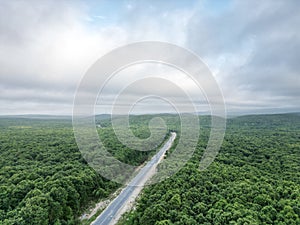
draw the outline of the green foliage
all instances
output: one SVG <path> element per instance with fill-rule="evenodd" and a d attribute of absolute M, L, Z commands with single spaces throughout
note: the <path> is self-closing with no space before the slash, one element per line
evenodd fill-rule
<path fill-rule="evenodd" d="M 110 192 L 118 186 L 103 179 L 90 168 L 86 164 L 77 148 L 72 131 L 71 121 L 67 120 L 60 120 L 20 119 L 5 119 L 1 118 L 0 125 L 0 155 L 0 165 L 1 197 L 0 204 L 1 216 L 0 220 L 5 224 L 71 224 L 75 224 L 78 216 L 80 212 L 90 200 L 94 198 L 93 192 L 101 188 Z"/>
<path fill-rule="evenodd" d="M 177 174 L 162 182 L 145 188 L 141 197 L 137 203 L 136 209 L 127 214 L 120 224 L 141 224 L 145 225 L 162 224 L 174 224 L 178 225 L 187 224 L 230 224 L 234 225 L 243 224 L 255 225 L 262 224 L 300 224 L 300 116 L 296 114 L 287 114 L 285 115 L 268 115 L 244 116 L 228 120 L 225 139 L 219 154 L 214 162 L 207 170 L 200 172 L 198 168 L 202 153 L 206 145 L 209 132 L 209 126 L 204 126 L 199 140 L 198 147 L 194 155 L 186 165 Z M 208 116 L 201 119 L 207 122 Z"/>
<path fill-rule="evenodd" d="M 46 224 L 64 225 L 79 224 L 78 218 L 83 210 L 92 201 L 96 201 L 106 197 L 120 186 L 103 178 L 87 165 L 86 161 L 82 157 L 75 142 L 71 120 L 65 119 L 48 119 L 0 118 L 0 224 L 18 225 L 39 224 L 39 225 Z M 98 129 L 101 139 L 112 154 L 120 160 L 133 165 L 139 165 L 155 152 L 144 152 L 132 150 L 122 145 L 114 134 L 110 124 L 109 118 L 106 117 L 100 121 L 106 126 Z M 137 136 L 143 136 L 147 129 L 146 117 L 135 117 L 133 121 L 133 130 Z"/>
<path fill-rule="evenodd" d="M 214 162 L 207 170 L 200 172 L 198 169 L 200 160 L 207 143 L 209 132 L 210 116 L 200 116 L 201 134 L 196 151 L 187 164 L 173 176 L 162 182 L 144 189 L 143 194 L 137 204 L 136 209 L 126 215 L 120 224 L 148 225 L 176 224 L 278 224 L 287 225 L 300 224 L 300 117 L 296 113 L 286 115 L 274 115 L 246 116 L 229 119 L 225 139 L 219 154 Z M 74 139 L 71 121 L 67 119 L 44 119 L 0 118 L 0 224 L 7 225 L 45 224 L 66 225 L 79 224 L 78 216 L 89 203 L 106 197 L 120 186 L 103 178 L 87 165 L 78 149 Z M 113 131 L 109 117 L 106 115 L 95 119 L 102 127 L 97 129 L 104 144 L 115 157 L 128 164 L 139 165 L 149 158 L 155 151 L 145 152 L 132 150 L 120 143 Z M 143 115 L 130 117 L 131 127 L 134 134 L 142 139 L 150 136 L 148 124 L 153 116 Z M 176 131 L 180 137 L 179 118 L 173 115 L 161 115 L 165 120 L 169 130 Z M 173 147 L 166 157 L 172 153 Z M 175 145 L 179 142 L 176 138 Z M 166 166 L 177 166 L 172 164 Z"/>

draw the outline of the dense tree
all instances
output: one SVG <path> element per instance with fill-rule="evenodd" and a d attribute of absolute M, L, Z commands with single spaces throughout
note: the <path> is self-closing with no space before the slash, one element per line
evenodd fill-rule
<path fill-rule="evenodd" d="M 218 156 L 207 170 L 200 172 L 198 168 L 199 164 L 209 131 L 205 125 L 198 143 L 198 147 L 190 161 L 176 174 L 163 182 L 145 188 L 141 197 L 137 203 L 136 209 L 126 214 L 120 224 L 154 224 L 166 223 L 175 224 L 235 224 L 255 224 L 300 224 L 300 195 L 299 191 L 300 185 L 300 114 L 286 114 L 284 115 L 266 115 L 246 116 L 228 119 L 226 136 Z M 157 211 L 156 205 L 165 207 Z"/>
<path fill-rule="evenodd" d="M 57 225 L 76 224 L 81 223 L 78 219 L 84 208 L 88 206 L 90 202 L 105 198 L 116 189 L 120 185 L 105 179 L 88 166 L 78 149 L 74 138 L 71 120 L 65 119 L 35 119 L 13 118 L 0 118 L 0 224 L 18 225 L 41 224 Z M 120 143 L 111 127 L 109 119 L 100 122 L 106 125 L 98 129 L 100 138 L 112 154 L 121 161 L 134 165 L 139 165 L 149 158 L 155 151 L 145 152 L 132 150 Z M 151 117 L 146 117 L 134 118 L 132 122 L 133 130 L 136 135 L 144 138 L 150 135 L 147 125 Z"/>
<path fill-rule="evenodd" d="M 200 116 L 201 134 L 195 154 L 181 170 L 163 182 L 145 188 L 136 205 L 136 209 L 127 214 L 119 224 L 149 224 L 153 225 L 172 224 L 176 225 L 189 224 L 280 224 L 285 225 L 300 224 L 300 118 L 298 114 L 289 114 L 285 115 L 274 115 L 246 116 L 229 119 L 225 138 L 219 154 L 216 159 L 207 170 L 199 172 L 198 167 L 209 136 L 210 116 Z M 120 186 L 102 177 L 90 168 L 79 152 L 73 134 L 71 121 L 66 119 L 44 119 L 0 118 L 0 224 L 7 225 L 47 224 L 64 225 L 80 224 L 78 218 L 83 209 L 91 202 L 106 197 Z M 102 126 L 98 130 L 100 138 L 113 156 L 123 162 L 134 165 L 139 165 L 149 158 L 155 151 L 146 152 L 132 150 L 120 142 L 115 135 L 108 117 L 95 119 Z M 148 125 L 153 115 L 130 116 L 131 128 L 136 137 L 147 138 L 151 134 Z M 178 137 L 175 141 L 175 147 L 180 137 L 179 117 L 165 114 L 160 116 L 166 121 L 169 130 L 177 131 Z M 177 167 L 176 161 L 161 165 L 158 170 L 163 171 L 163 166 Z M 158 147 L 158 143 L 150 143 L 153 149 Z M 166 156 L 167 159 L 174 149 L 174 145 Z M 93 154 L 85 156 L 93 159 Z M 108 167 L 108 172 L 114 172 Z M 91 148 L 96 147 L 91 143 Z M 187 144 L 184 148 L 190 148 Z"/>

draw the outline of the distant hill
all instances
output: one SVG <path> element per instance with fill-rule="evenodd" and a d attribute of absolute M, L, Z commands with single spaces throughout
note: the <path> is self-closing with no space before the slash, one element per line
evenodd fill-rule
<path fill-rule="evenodd" d="M 22 115 L 0 115 L 0 118 L 18 118 L 35 119 L 70 119 L 73 117 L 66 115 L 53 115 L 37 114 L 26 114 Z"/>

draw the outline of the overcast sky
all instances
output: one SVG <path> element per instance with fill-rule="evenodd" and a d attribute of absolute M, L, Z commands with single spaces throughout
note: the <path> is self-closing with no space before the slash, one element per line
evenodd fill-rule
<path fill-rule="evenodd" d="M 136 41 L 163 41 L 179 45 L 193 51 L 209 66 L 223 93 L 228 113 L 251 113 L 300 111 L 300 0 L 262 0 L 186 1 L 128 1 L 95 0 L 91 1 L 9 0 L 0 0 L 0 114 L 71 114 L 73 101 L 77 86 L 87 70 L 96 60 L 114 48 Z M 179 80 L 185 75 L 168 68 L 144 66 L 144 68 L 132 69 L 119 74 L 113 82 L 107 87 L 101 98 L 110 99 L 128 80 L 127 75 L 141 77 L 147 75 L 171 77 L 185 88 L 193 89 L 189 81 L 183 82 Z M 145 102 L 144 112 L 157 111 L 164 109 L 157 100 Z M 143 88 L 134 90 L 131 94 L 143 95 Z M 198 95 L 199 111 L 201 111 L 203 96 Z M 106 108 L 101 106 L 99 112 L 108 112 Z M 193 97 L 197 99 L 198 92 L 193 90 Z M 177 95 L 170 91 L 169 96 Z M 107 99 L 106 105 L 110 104 Z"/>

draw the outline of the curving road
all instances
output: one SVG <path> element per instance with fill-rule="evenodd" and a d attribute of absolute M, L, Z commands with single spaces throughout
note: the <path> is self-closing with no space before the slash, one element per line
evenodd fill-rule
<path fill-rule="evenodd" d="M 176 137 L 176 133 L 172 132 L 171 136 L 167 142 L 163 146 L 156 155 L 154 155 L 151 159 L 139 172 L 123 190 L 108 206 L 97 218 L 91 225 L 111 225 L 116 223 L 120 217 L 123 212 L 124 214 L 124 206 L 130 203 L 132 196 L 136 195 L 141 191 L 142 187 L 146 182 L 153 174 L 153 172 L 156 168 L 159 162 L 162 160 L 165 153 L 172 145 Z"/>

